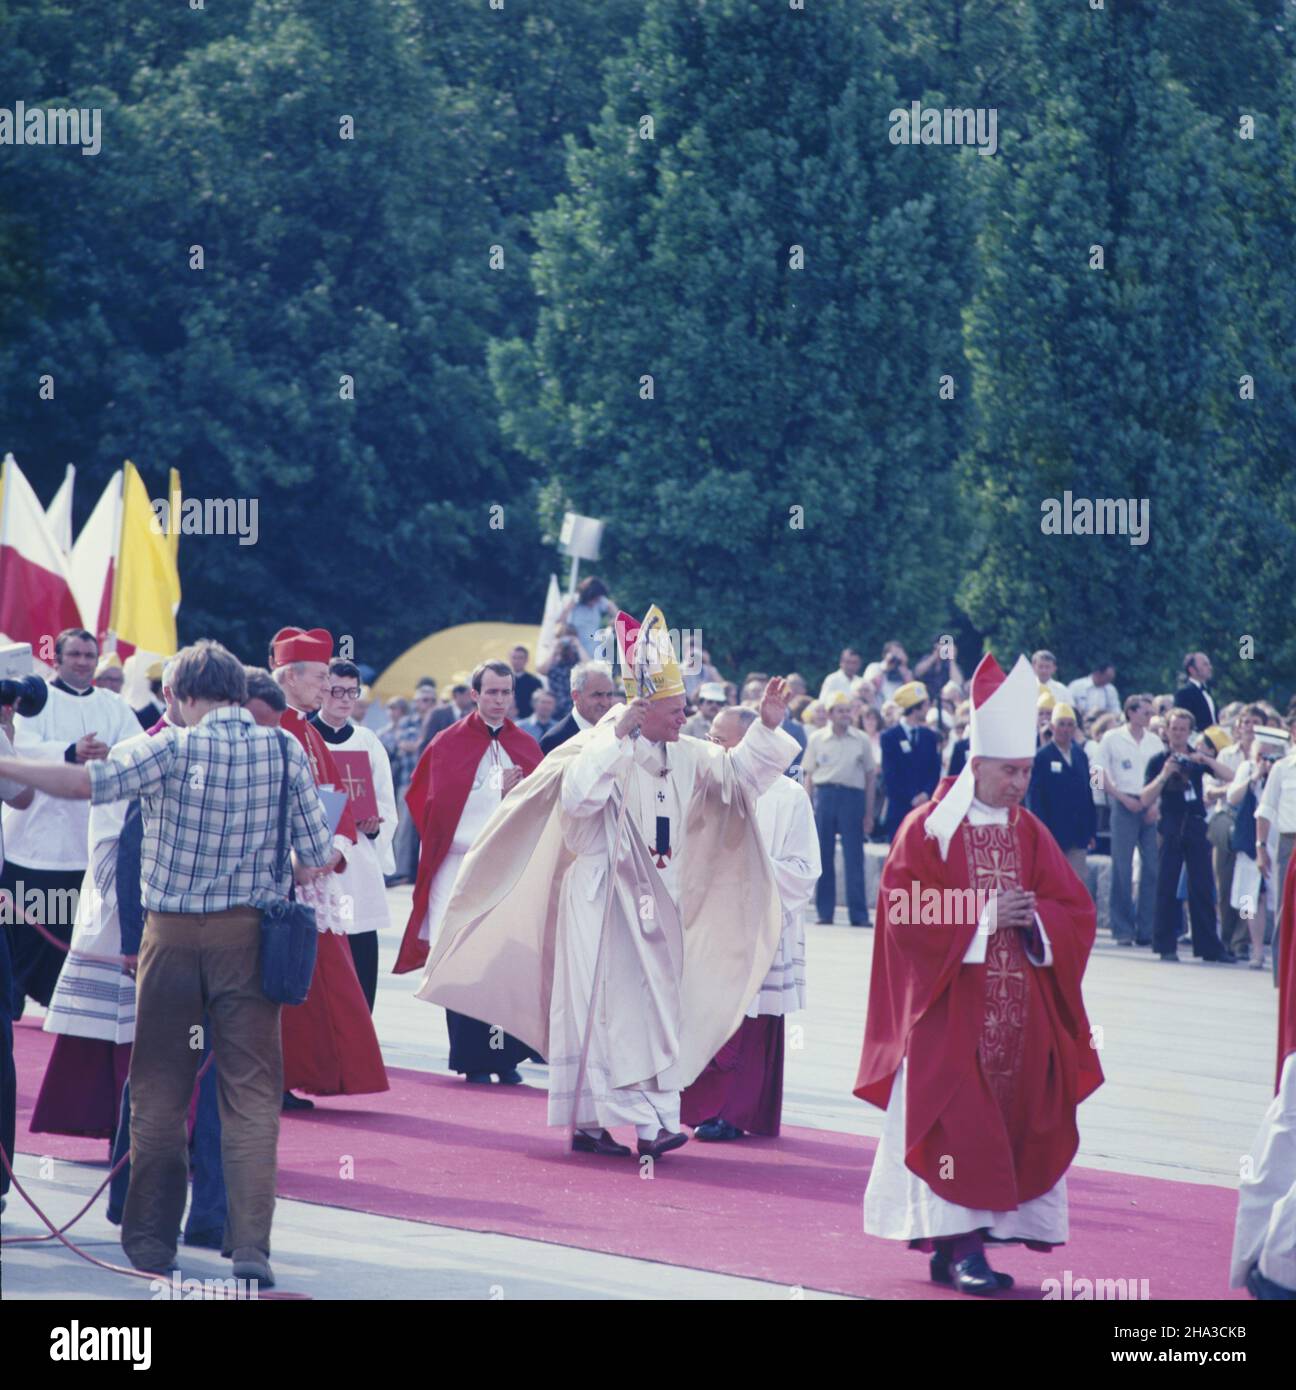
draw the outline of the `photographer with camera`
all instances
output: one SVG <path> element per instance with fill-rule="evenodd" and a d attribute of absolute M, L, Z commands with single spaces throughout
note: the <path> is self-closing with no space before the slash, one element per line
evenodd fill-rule
<path fill-rule="evenodd" d="M 910 668 L 906 651 L 898 641 L 891 640 L 884 644 L 881 661 L 883 673 L 878 692 L 883 702 L 893 699 L 897 690 L 916 679 Z"/>
<path fill-rule="evenodd" d="M 1189 746 L 1196 721 L 1190 711 L 1174 708 L 1167 719 L 1167 750 L 1154 755 L 1147 764 L 1145 786 L 1139 797 L 1145 808 L 1159 801 L 1156 923 L 1152 946 L 1163 962 L 1178 962 L 1177 941 L 1181 918 L 1177 891 L 1181 868 L 1187 868 L 1188 900 L 1194 954 L 1207 961 L 1232 964 L 1237 958 L 1221 943 L 1216 928 L 1210 847 L 1207 839 L 1203 784 L 1207 770 L 1223 781 L 1232 781 L 1232 771 L 1212 755 Z"/>

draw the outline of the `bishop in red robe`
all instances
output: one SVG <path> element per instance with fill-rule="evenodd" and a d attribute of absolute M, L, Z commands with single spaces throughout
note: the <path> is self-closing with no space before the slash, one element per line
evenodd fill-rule
<path fill-rule="evenodd" d="M 515 675 L 506 663 L 485 662 L 472 673 L 471 692 L 475 710 L 438 732 L 423 752 L 405 798 L 420 837 L 421 850 L 411 913 L 393 974 L 424 968 L 464 859 L 506 793 L 542 761 L 538 743 L 506 717 Z M 451 1070 L 464 1074 L 469 1082 L 488 1084 L 493 1074 L 504 1084 L 520 1084 L 517 1062 L 528 1059 L 543 1060 L 530 1045 L 485 1022 L 446 1009 Z"/>
<path fill-rule="evenodd" d="M 360 1094 L 387 1091 L 389 1086 L 372 1019 L 344 935 L 329 929 L 327 920 L 322 920 L 315 968 L 307 1001 L 301 1005 L 282 1009 L 282 1031 L 285 1091 L 300 1090 L 319 1095 Z M 327 745 L 306 717 L 321 704 L 333 643 L 328 631 L 285 628 L 275 635 L 271 645 L 271 668 L 288 704 L 279 725 L 302 745 L 319 785 L 338 787 L 342 780 Z M 348 847 L 356 845 L 358 832 L 348 804 L 337 827 L 334 844 L 339 856 L 334 872 L 341 872 Z"/>
<path fill-rule="evenodd" d="M 1019 1241 L 1034 1249 L 1048 1249 L 1067 1240 L 1066 1172 L 1078 1147 L 1076 1108 L 1103 1080 L 1081 994 L 1081 981 L 1096 929 L 1094 904 L 1046 826 L 1022 806 L 1033 767 L 1037 681 L 1024 656 L 1008 678 L 988 655 L 973 678 L 971 758 L 958 778 L 944 779 L 933 801 L 909 813 L 897 835 L 882 874 L 865 1036 L 855 1093 L 888 1115 L 865 1196 L 865 1231 L 932 1252 L 931 1277 L 971 1294 L 993 1294 L 1013 1282 L 986 1262 L 985 1241 Z"/>

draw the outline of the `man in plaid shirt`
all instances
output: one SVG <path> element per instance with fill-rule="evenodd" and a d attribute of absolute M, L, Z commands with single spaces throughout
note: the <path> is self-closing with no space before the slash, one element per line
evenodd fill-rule
<path fill-rule="evenodd" d="M 99 803 L 139 797 L 143 816 L 142 901 L 148 915 L 139 957 L 135 1045 L 131 1065 L 131 1177 L 122 1224 L 122 1246 L 134 1267 L 159 1274 L 173 1270 L 187 1187 L 185 1119 L 200 1059 L 203 1014 L 209 1014 L 218 1066 L 223 1161 L 229 1205 L 222 1252 L 234 1259 L 233 1275 L 274 1284 L 268 1260 L 282 1091 L 281 1009 L 261 992 L 259 904 L 287 893 L 288 883 L 276 881 L 274 861 L 284 757 L 289 769 L 288 841 L 298 881 L 332 870 L 337 854 L 310 767 L 298 742 L 257 725 L 245 709 L 246 680 L 241 662 L 216 642 L 202 641 L 177 655 L 171 687 L 187 726 L 120 743 L 107 759 L 79 765 L 0 757 L 0 776 L 59 796 Z"/>

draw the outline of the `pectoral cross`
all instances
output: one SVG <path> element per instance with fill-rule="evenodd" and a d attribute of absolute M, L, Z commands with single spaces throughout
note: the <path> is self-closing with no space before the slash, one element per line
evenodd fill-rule
<path fill-rule="evenodd" d="M 659 802 L 665 802 L 667 798 L 665 792 L 660 789 L 656 795 Z"/>

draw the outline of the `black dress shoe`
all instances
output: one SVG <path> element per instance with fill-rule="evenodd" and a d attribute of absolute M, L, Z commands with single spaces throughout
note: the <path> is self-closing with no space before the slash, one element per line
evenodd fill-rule
<path fill-rule="evenodd" d="M 572 1147 L 574 1152 L 588 1153 L 604 1156 L 626 1157 L 631 1156 L 631 1148 L 617 1142 L 607 1130 L 601 1131 L 598 1137 L 593 1137 L 578 1129 L 573 1136 Z"/>
<path fill-rule="evenodd" d="M 315 1108 L 314 1102 L 308 1099 L 294 1095 L 291 1091 L 284 1091 L 282 1101 L 282 1112 L 311 1110 Z"/>
<path fill-rule="evenodd" d="M 713 1117 L 694 1128 L 693 1137 L 704 1142 L 729 1141 L 743 1137 L 744 1131 L 734 1126 L 720 1117 Z"/>
<path fill-rule="evenodd" d="M 1159 959 L 1164 962 L 1171 963 L 1178 963 L 1180 958 L 1176 952 L 1172 952 L 1159 953 Z"/>
<path fill-rule="evenodd" d="M 1271 1301 L 1296 1301 L 1296 1290 L 1289 1289 L 1269 1279 L 1260 1272 L 1256 1262 L 1249 1270 L 1246 1279 L 1246 1287 L 1256 1300 Z"/>
<path fill-rule="evenodd" d="M 949 1285 L 954 1282 L 948 1257 L 938 1250 L 932 1255 L 930 1263 L 930 1276 L 933 1282 Z M 1014 1287 L 1014 1281 L 1012 1276 L 998 1271 L 990 1270 L 1002 1290 Z"/>
<path fill-rule="evenodd" d="M 1206 963 L 1236 964 L 1238 959 L 1236 955 L 1230 951 L 1226 950 L 1214 958 L 1207 958 Z"/>
<path fill-rule="evenodd" d="M 499 1083 L 505 1085 L 520 1085 L 523 1081 L 523 1076 L 515 1069 L 504 1072 L 498 1073 Z"/>
<path fill-rule="evenodd" d="M 466 1073 L 464 1078 L 467 1083 L 488 1085 L 492 1084 L 492 1073 L 488 1072 L 475 1072 L 471 1073 Z"/>
<path fill-rule="evenodd" d="M 688 1143 L 688 1135 L 682 1132 L 674 1133 L 661 1129 L 654 1140 L 638 1140 L 637 1147 L 640 1156 L 648 1156 L 655 1159 Z"/>
<path fill-rule="evenodd" d="M 978 1296 L 991 1295 L 1001 1291 L 1003 1287 L 997 1275 L 989 1266 L 983 1253 L 979 1252 L 959 1260 L 951 1262 L 949 1266 L 954 1287 L 963 1293 Z"/>

